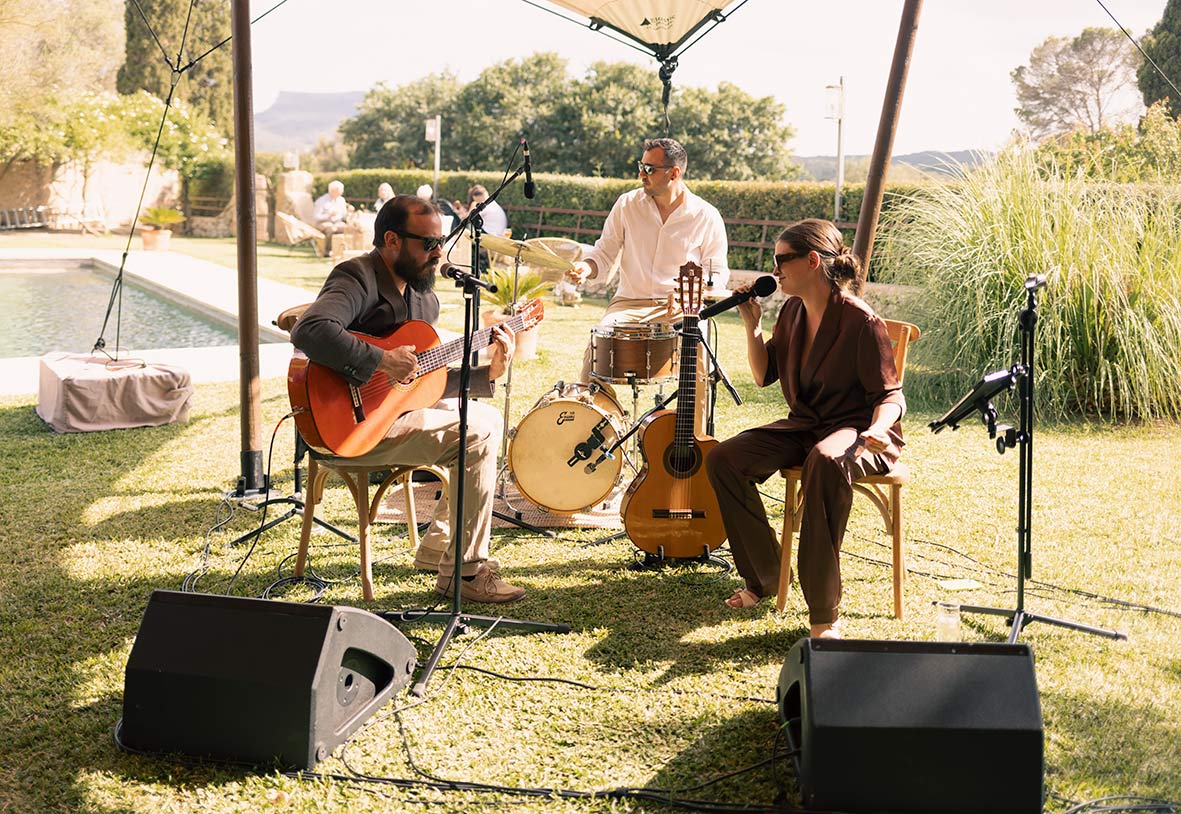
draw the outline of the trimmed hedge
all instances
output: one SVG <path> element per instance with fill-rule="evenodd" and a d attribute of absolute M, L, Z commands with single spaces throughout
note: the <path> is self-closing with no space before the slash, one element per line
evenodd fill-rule
<path fill-rule="evenodd" d="M 834 190 L 832 183 L 808 182 L 773 183 L 765 182 L 694 181 L 691 177 L 687 183 L 693 191 L 717 207 L 724 219 L 794 221 L 810 217 L 830 217 Z M 497 201 L 509 206 L 539 206 L 597 211 L 608 211 L 620 194 L 636 188 L 636 179 L 609 179 L 547 174 L 536 174 L 537 196 L 532 200 L 524 199 L 522 184 L 519 180 L 501 193 Z M 421 184 L 433 184 L 433 170 L 365 169 L 315 175 L 315 196 L 323 194 L 331 180 L 340 179 L 345 185 L 345 195 L 356 207 L 370 208 L 380 183 L 389 182 L 397 194 L 412 194 Z M 465 200 L 468 187 L 481 183 L 491 191 L 501 183 L 504 174 L 487 172 L 440 172 L 437 195 L 448 200 Z M 729 255 L 729 265 L 737 270 L 758 268 L 758 249 L 732 246 Z M 848 221 L 855 221 L 861 206 L 864 184 L 845 186 L 844 212 Z M 728 223 L 727 230 L 730 241 L 758 242 L 763 234 L 760 226 Z M 892 198 L 910 196 L 917 190 L 916 185 L 891 185 L 883 200 L 883 213 L 890 207 Z M 575 226 L 575 217 L 547 213 L 545 224 Z M 602 218 L 583 217 L 582 226 L 598 229 L 602 224 Z M 767 239 L 772 243 L 778 230 L 770 228 Z M 854 234 L 846 230 L 846 239 L 851 243 Z"/>

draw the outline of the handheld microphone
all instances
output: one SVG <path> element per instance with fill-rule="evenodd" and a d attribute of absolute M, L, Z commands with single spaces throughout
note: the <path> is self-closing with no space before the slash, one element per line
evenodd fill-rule
<path fill-rule="evenodd" d="M 773 293 L 779 284 L 771 274 L 758 277 L 750 290 L 734 294 L 701 310 L 699 314 L 699 319 L 708 319 L 714 316 L 747 301 L 753 297 L 766 297 Z"/>
<path fill-rule="evenodd" d="M 522 139 L 521 143 L 523 147 L 525 180 L 524 187 L 524 196 L 528 199 L 533 199 L 535 195 L 535 185 L 533 181 L 530 150 L 526 139 Z"/>

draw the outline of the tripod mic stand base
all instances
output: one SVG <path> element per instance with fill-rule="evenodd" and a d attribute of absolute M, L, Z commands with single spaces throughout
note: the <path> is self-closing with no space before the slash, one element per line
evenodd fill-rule
<path fill-rule="evenodd" d="M 570 633 L 570 625 L 527 621 L 462 613 L 456 614 L 452 611 L 412 610 L 405 611 L 383 611 L 375 614 L 391 624 L 398 622 L 446 622 L 447 626 L 418 679 L 411 689 L 411 694 L 421 698 L 425 693 L 426 685 L 437 665 L 440 656 L 456 633 L 465 633 L 472 626 L 486 628 L 495 627 L 522 633 Z"/>
<path fill-rule="evenodd" d="M 995 608 L 991 607 L 960 605 L 960 613 L 976 613 L 990 615 L 996 615 L 1006 617 L 1010 628 L 1009 643 L 1015 643 L 1020 632 L 1031 622 L 1040 622 L 1118 640 L 1127 640 L 1127 635 L 1120 632 L 1038 614 L 1031 613 L 1025 610 Z"/>
<path fill-rule="evenodd" d="M 522 520 L 519 516 L 515 517 L 497 510 L 492 511 L 493 516 L 502 520 L 539 535 L 552 539 L 556 538 L 557 534 L 550 530 L 539 527 Z"/>

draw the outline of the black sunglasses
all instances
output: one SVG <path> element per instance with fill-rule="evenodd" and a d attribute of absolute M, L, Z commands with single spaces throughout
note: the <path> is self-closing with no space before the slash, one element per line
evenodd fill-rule
<path fill-rule="evenodd" d="M 399 237 L 416 239 L 422 242 L 425 251 L 429 252 L 441 247 L 444 244 L 446 237 L 426 237 L 405 231 L 394 231 Z"/>
<path fill-rule="evenodd" d="M 658 169 L 670 169 L 676 165 L 655 165 L 642 162 L 637 162 L 637 167 L 638 171 L 650 176 Z"/>
<path fill-rule="evenodd" d="M 799 258 L 807 256 L 807 253 L 799 253 L 794 252 L 790 253 L 778 254 L 774 255 L 774 269 L 777 270 L 787 263 Z"/>

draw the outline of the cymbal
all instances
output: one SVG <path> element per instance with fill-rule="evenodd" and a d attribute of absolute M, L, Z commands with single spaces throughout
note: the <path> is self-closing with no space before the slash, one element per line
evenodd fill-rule
<path fill-rule="evenodd" d="M 480 244 L 490 251 L 500 254 L 519 259 L 521 265 L 551 269 L 559 271 L 566 271 L 573 268 L 573 263 L 559 256 L 544 245 L 501 237 L 489 234 L 481 235 Z"/>

